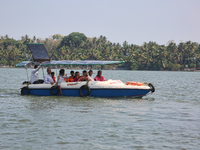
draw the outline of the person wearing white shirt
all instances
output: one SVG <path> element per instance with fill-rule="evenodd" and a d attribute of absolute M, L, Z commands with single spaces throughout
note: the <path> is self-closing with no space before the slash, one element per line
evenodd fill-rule
<path fill-rule="evenodd" d="M 68 76 L 64 74 L 65 72 L 65 70 L 64 69 L 60 69 L 58 79 L 57 77 L 58 81 L 58 85 L 60 90 L 60 94 L 63 95 L 62 92 L 61 85 L 60 87 L 61 83 L 66 83 L 65 79 L 70 78 Z"/>
<path fill-rule="evenodd" d="M 93 71 L 91 70 L 87 73 L 89 74 L 88 77 L 90 80 L 90 81 L 94 81 L 94 79 L 92 77 Z"/>
<path fill-rule="evenodd" d="M 41 84 L 45 81 L 42 80 L 39 80 L 38 77 L 38 72 L 40 68 L 40 65 L 35 65 L 34 68 L 31 73 L 30 79 L 30 83 L 33 84 Z M 41 64 L 43 64 L 42 62 Z"/>
<path fill-rule="evenodd" d="M 54 82 L 51 75 L 51 69 L 49 68 L 47 68 L 47 75 L 45 75 L 44 79 L 44 83 L 47 84 L 52 84 L 53 86 Z"/>

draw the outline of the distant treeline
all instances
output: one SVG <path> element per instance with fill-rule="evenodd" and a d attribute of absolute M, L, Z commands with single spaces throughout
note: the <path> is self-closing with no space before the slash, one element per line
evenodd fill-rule
<path fill-rule="evenodd" d="M 14 66 L 18 63 L 29 59 L 31 55 L 26 43 L 44 43 L 45 46 L 50 56 L 51 60 L 122 60 L 126 62 L 123 67 L 133 70 L 183 70 L 187 68 L 187 67 L 192 68 L 200 67 L 200 46 L 198 43 L 189 41 L 179 43 L 178 45 L 172 41 L 168 42 L 167 46 L 163 45 L 159 45 L 155 42 L 144 43 L 142 46 L 132 44 L 128 44 L 125 40 L 122 45 L 108 41 L 106 37 L 101 35 L 100 37 L 88 38 L 82 33 L 74 32 L 66 36 L 64 36 L 57 34 L 45 39 L 37 38 L 35 36 L 31 38 L 27 35 L 21 37 L 21 40 L 16 40 L 7 36 L 1 36 L 0 43 L 0 65 L 7 65 Z"/>

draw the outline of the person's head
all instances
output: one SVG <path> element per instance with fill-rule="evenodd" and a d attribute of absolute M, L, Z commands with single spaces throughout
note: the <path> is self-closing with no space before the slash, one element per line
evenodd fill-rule
<path fill-rule="evenodd" d="M 63 76 L 65 72 L 65 70 L 64 69 L 60 69 L 59 74 Z"/>
<path fill-rule="evenodd" d="M 35 69 L 39 66 L 37 65 L 35 65 L 34 68 Z"/>
<path fill-rule="evenodd" d="M 74 71 L 70 71 L 71 76 L 73 77 L 74 75 Z"/>
<path fill-rule="evenodd" d="M 75 76 L 79 76 L 79 72 L 77 72 L 76 71 Z"/>
<path fill-rule="evenodd" d="M 90 77 L 91 75 L 92 77 L 93 72 L 91 69 L 88 73 Z"/>
<path fill-rule="evenodd" d="M 51 72 L 52 79 L 54 77 L 55 73 L 53 72 Z"/>
<path fill-rule="evenodd" d="M 50 74 L 51 74 L 51 69 L 49 68 L 47 68 L 47 73 Z"/>
<path fill-rule="evenodd" d="M 100 69 L 98 72 L 98 76 L 101 76 L 102 75 L 102 71 Z"/>
<path fill-rule="evenodd" d="M 85 69 L 83 72 L 83 76 L 87 76 L 87 71 Z"/>

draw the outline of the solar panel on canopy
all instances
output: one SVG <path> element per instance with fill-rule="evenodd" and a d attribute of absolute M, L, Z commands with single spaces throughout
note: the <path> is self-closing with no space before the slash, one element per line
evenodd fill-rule
<path fill-rule="evenodd" d="M 27 44 L 32 54 L 33 60 L 36 61 L 50 61 L 50 59 L 47 51 L 45 47 L 44 48 L 44 44 L 39 44 L 29 43 Z"/>

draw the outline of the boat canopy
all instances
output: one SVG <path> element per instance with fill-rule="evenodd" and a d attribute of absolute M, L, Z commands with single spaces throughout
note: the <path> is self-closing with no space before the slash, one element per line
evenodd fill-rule
<path fill-rule="evenodd" d="M 125 61 L 104 61 L 88 60 L 61 60 L 59 61 L 47 61 L 43 63 L 45 64 L 41 64 L 42 66 L 55 65 L 107 65 L 118 64 L 125 63 Z M 35 64 L 39 62 L 28 61 L 24 61 L 22 62 L 17 64 L 16 67 L 24 67 L 28 64 L 31 63 L 35 63 Z"/>
<path fill-rule="evenodd" d="M 38 62 L 43 62 L 45 63 L 40 65 L 42 66 L 55 65 L 103 65 L 120 64 L 126 62 L 124 61 L 107 61 L 101 60 L 103 61 L 93 60 L 70 60 L 50 61 L 50 59 L 47 51 L 43 43 L 27 43 L 27 45 L 29 48 L 32 54 L 33 61 L 24 61 L 20 63 L 17 64 L 16 67 L 26 67 L 26 65 L 31 64 L 31 63 L 39 65 L 40 63 Z"/>

